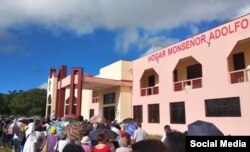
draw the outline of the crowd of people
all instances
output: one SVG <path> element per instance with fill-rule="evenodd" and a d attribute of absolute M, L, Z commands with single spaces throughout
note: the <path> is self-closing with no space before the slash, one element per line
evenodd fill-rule
<path fill-rule="evenodd" d="M 136 123 L 137 129 L 132 133 L 127 131 L 124 124 L 120 124 L 115 121 L 111 122 L 110 124 L 106 123 L 105 124 L 91 123 L 84 119 L 81 115 L 76 122 L 71 122 L 66 125 L 63 130 L 62 134 L 58 135 L 58 128 L 52 125 L 60 120 L 53 119 L 51 122 L 49 118 L 45 121 L 42 119 L 29 119 L 27 125 L 22 126 L 19 131 L 13 129 L 10 134 L 8 127 L 16 119 L 12 118 L 5 119 L 1 118 L 0 121 L 0 139 L 2 136 L 2 146 L 7 146 L 10 142 L 14 151 L 19 152 L 152 152 L 163 152 L 167 151 L 172 152 L 176 151 L 180 152 L 185 151 L 185 135 L 177 131 L 171 129 L 169 125 L 165 125 L 164 130 L 165 132 L 161 140 L 149 140 L 147 132 L 143 129 L 141 123 Z M 114 137 L 107 137 L 105 130 L 112 131 Z"/>

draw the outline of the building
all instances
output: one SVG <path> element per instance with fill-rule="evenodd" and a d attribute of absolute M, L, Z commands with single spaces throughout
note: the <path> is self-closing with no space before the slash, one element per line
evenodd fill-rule
<path fill-rule="evenodd" d="M 52 68 L 50 71 L 48 82 L 48 86 L 46 116 L 50 116 L 51 112 L 55 111 L 56 115 L 59 117 L 69 114 L 83 115 L 87 119 L 94 115 L 102 115 L 110 121 L 115 120 L 113 119 L 120 120 L 124 118 L 130 117 L 132 112 L 131 94 L 132 84 L 132 62 L 126 61 L 119 61 L 101 69 L 99 76 L 85 75 L 82 68 L 71 68 L 71 74 L 67 76 L 67 67 L 63 65 L 60 69 L 58 73 L 56 73 L 56 69 Z"/>
<path fill-rule="evenodd" d="M 60 117 L 64 114 L 63 110 L 69 105 L 69 113 L 83 114 L 86 117 L 96 114 L 102 114 L 110 120 L 114 118 L 118 120 L 128 117 L 132 117 L 138 121 L 142 122 L 142 127 L 151 134 L 162 134 L 164 125 L 170 124 L 172 128 L 182 131 L 187 131 L 187 125 L 197 120 L 203 120 L 214 123 L 226 135 L 250 135 L 250 130 L 249 126 L 250 120 L 250 93 L 249 95 L 250 86 L 250 14 L 248 14 L 207 31 L 191 37 L 187 39 L 130 62 L 128 61 L 119 61 L 101 69 L 99 76 L 90 76 L 82 74 L 80 69 L 71 69 L 71 75 L 66 76 L 63 66 L 57 75 L 54 69 L 51 69 L 49 81 L 48 96 L 48 104 L 47 109 L 48 115 L 52 108 Z M 80 96 L 75 98 L 79 92 L 82 92 Z M 49 92 L 52 88 L 53 93 Z"/>

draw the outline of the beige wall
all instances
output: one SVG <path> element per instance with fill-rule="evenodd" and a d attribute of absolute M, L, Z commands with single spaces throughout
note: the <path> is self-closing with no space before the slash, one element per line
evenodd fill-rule
<path fill-rule="evenodd" d="M 177 71 L 177 77 L 178 81 L 187 80 L 187 66 L 189 66 L 194 65 L 200 63 L 198 62 L 193 58 L 191 57 L 187 57 L 189 58 L 185 58 L 181 60 L 180 60 L 176 67 Z"/>
<path fill-rule="evenodd" d="M 241 52 L 244 52 L 245 62 L 246 68 L 249 67 L 250 69 L 250 40 L 247 41 L 249 42 L 243 42 L 239 44 L 238 43 L 232 51 L 228 58 L 229 71 L 234 71 L 233 62 L 233 55 Z"/>
<path fill-rule="evenodd" d="M 89 116 L 90 104 L 92 101 L 92 90 L 82 90 L 82 99 L 81 110 L 81 114 L 84 118 L 85 119 L 89 119 Z"/>
<path fill-rule="evenodd" d="M 100 69 L 100 73 L 99 77 L 102 78 L 112 79 L 117 80 L 132 80 L 132 73 L 131 75 L 132 63 L 129 61 L 120 61 L 122 60 L 118 61 L 114 63 Z"/>
<path fill-rule="evenodd" d="M 116 114 L 115 118 L 118 122 L 119 121 L 125 118 L 132 117 L 132 113 L 131 108 L 132 108 L 131 93 L 131 88 L 127 87 L 114 87 L 116 88 L 112 88 L 104 90 L 99 92 L 99 111 L 102 116 L 103 114 L 103 109 L 104 107 L 115 106 L 116 108 Z M 113 104 L 104 105 L 103 102 L 103 95 L 105 94 L 112 93 L 115 92 L 116 96 L 115 103 Z"/>
<path fill-rule="evenodd" d="M 131 118 L 132 116 L 132 97 L 131 90 L 132 92 L 131 88 L 127 87 L 120 87 L 120 99 L 119 99 L 117 108 L 118 110 L 118 114 L 116 118 L 119 121 L 126 118 Z"/>
<path fill-rule="evenodd" d="M 119 87 L 114 87 L 116 88 L 111 88 L 100 91 L 99 92 L 99 114 L 102 115 L 103 115 L 103 107 L 114 106 L 116 106 L 117 108 L 119 97 L 120 99 Z M 105 94 L 112 93 L 115 92 L 116 96 L 115 103 L 113 104 L 104 105 L 103 102 L 103 95 Z"/>
<path fill-rule="evenodd" d="M 51 77 L 53 78 L 48 78 L 47 94 L 46 105 L 46 112 L 45 116 L 47 117 L 47 109 L 48 111 L 47 107 L 48 103 L 48 98 L 50 94 L 51 96 L 51 112 L 55 111 L 56 103 L 57 87 L 57 78 L 55 77 Z"/>
<path fill-rule="evenodd" d="M 141 81 L 141 88 L 145 88 L 148 87 L 148 77 L 154 75 L 155 75 L 155 81 L 156 85 L 159 84 L 159 77 L 157 73 L 152 69 L 149 69 L 145 70 L 142 76 Z"/>

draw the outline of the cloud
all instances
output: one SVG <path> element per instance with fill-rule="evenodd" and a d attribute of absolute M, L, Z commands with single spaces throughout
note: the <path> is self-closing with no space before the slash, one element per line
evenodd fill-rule
<path fill-rule="evenodd" d="M 193 25 L 190 25 L 190 28 L 192 35 L 195 35 L 199 33 L 199 28 Z"/>
<path fill-rule="evenodd" d="M 173 1 L 169 0 L 128 0 L 124 1 L 114 0 L 76 0 L 72 1 L 68 0 L 17 0 L 19 1 L 2 0 L 0 7 L 0 30 L 11 28 L 21 28 L 27 25 L 32 24 L 41 26 L 52 31 L 57 31 L 64 30 L 69 31 L 77 35 L 81 35 L 91 33 L 99 28 L 109 30 L 121 31 L 120 35 L 116 39 L 116 43 L 115 47 L 125 53 L 138 39 L 142 37 L 140 33 L 141 31 L 150 33 L 151 39 L 156 38 L 152 33 L 157 33 L 168 30 L 187 24 L 194 24 L 202 21 L 223 20 L 231 19 L 239 15 L 249 13 L 250 9 L 248 0 L 227 0 L 227 2 L 223 1 L 207 0 L 206 2 L 198 0 L 188 0 L 190 1 L 177 0 Z M 197 29 L 193 29 L 193 32 L 197 32 Z"/>
<path fill-rule="evenodd" d="M 241 8 L 240 9 L 238 12 L 237 16 L 234 18 L 239 17 L 248 13 L 250 13 L 250 4 L 249 4 L 247 5 L 246 5 Z"/>
<path fill-rule="evenodd" d="M 168 38 L 166 39 L 160 39 L 162 40 L 158 41 L 159 45 L 153 45 L 142 54 L 141 56 L 144 56 L 156 51 L 157 51 L 163 48 L 179 41 L 178 39 Z"/>
<path fill-rule="evenodd" d="M 29 55 L 29 53 L 24 46 L 23 44 L 22 46 L 22 41 L 17 38 L 13 33 L 5 31 L 0 31 L 0 53 L 7 55 L 12 54 L 18 54 L 25 55 Z"/>
<path fill-rule="evenodd" d="M 47 87 L 48 85 L 47 82 L 44 83 L 37 87 L 40 89 L 46 89 L 47 91 Z"/>
<path fill-rule="evenodd" d="M 1 51 L 5 54 L 10 54 L 15 53 L 19 52 L 17 53 L 23 53 L 25 50 L 23 46 L 16 44 L 7 44 L 9 45 L 5 45 L 1 47 L 0 46 L 0 51 Z"/>
<path fill-rule="evenodd" d="M 12 26 L 30 24 L 28 23 L 44 25 L 49 28 L 65 28 L 80 34 L 88 33 L 99 27 L 110 29 L 121 28 L 129 29 L 142 28 L 149 30 L 157 30 L 173 28 L 187 22 L 197 22 L 201 20 L 227 19 L 233 17 L 244 9 L 247 14 L 249 8 L 243 7 L 250 3 L 245 0 L 228 0 L 227 3 L 221 1 L 207 0 L 206 2 L 195 0 L 184 1 L 180 0 L 173 1 L 167 0 L 136 0 L 138 1 L 130 0 L 123 1 L 111 0 L 104 0 L 106 1 L 98 0 L 74 0 L 73 2 L 69 0 L 35 0 L 22 0 L 16 1 L 2 0 L 0 8 L 0 28 L 4 28 Z"/>

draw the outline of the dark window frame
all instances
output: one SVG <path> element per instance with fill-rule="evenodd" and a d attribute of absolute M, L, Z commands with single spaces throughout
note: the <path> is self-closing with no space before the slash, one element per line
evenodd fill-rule
<path fill-rule="evenodd" d="M 94 116 L 94 109 L 90 109 L 89 112 L 89 119 Z"/>
<path fill-rule="evenodd" d="M 115 104 L 116 95 L 115 92 L 111 92 L 113 93 L 108 93 L 103 95 L 103 103 L 104 105 L 111 104 Z"/>
<path fill-rule="evenodd" d="M 156 76 L 155 75 L 152 75 L 148 76 L 148 87 L 150 87 L 155 86 L 156 82 Z"/>
<path fill-rule="evenodd" d="M 225 98 L 207 99 L 205 101 L 205 113 L 206 117 L 241 117 L 241 110 L 240 101 L 240 97 L 228 97 L 230 98 Z"/>
<path fill-rule="evenodd" d="M 188 79 L 193 79 L 197 78 L 202 77 L 202 66 L 199 62 L 198 64 L 194 64 L 194 65 L 187 66 L 186 71 L 187 69 L 187 79 L 190 80 Z"/>
<path fill-rule="evenodd" d="M 233 54 L 233 64 L 234 70 L 238 70 L 245 69 L 246 68 L 245 61 L 245 57 L 244 52 L 240 52 L 240 53 Z"/>
<path fill-rule="evenodd" d="M 138 122 L 142 123 L 143 121 L 143 106 L 141 105 L 134 105 L 133 108 L 133 119 L 137 121 L 135 122 Z"/>
<path fill-rule="evenodd" d="M 185 106 L 185 102 L 183 101 L 179 102 L 171 102 L 169 103 L 170 111 L 170 123 L 173 124 L 186 124 L 186 119 Z"/>
<path fill-rule="evenodd" d="M 148 123 L 160 123 L 160 106 L 157 102 L 157 104 L 148 104 Z"/>

